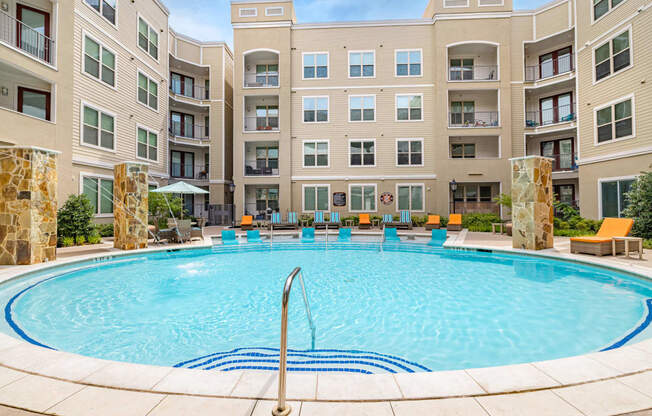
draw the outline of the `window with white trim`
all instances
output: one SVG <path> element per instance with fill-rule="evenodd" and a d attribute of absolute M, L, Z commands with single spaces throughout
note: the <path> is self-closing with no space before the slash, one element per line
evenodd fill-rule
<path fill-rule="evenodd" d="M 85 35 L 84 42 L 84 72 L 89 75 L 113 87 L 115 86 L 115 54 L 96 41 Z"/>
<path fill-rule="evenodd" d="M 376 185 L 371 184 L 369 185 L 352 185 L 350 187 L 350 212 L 360 212 L 367 211 L 376 212 Z"/>
<path fill-rule="evenodd" d="M 329 145 L 328 141 L 312 141 L 303 143 L 304 167 L 329 167 Z"/>
<path fill-rule="evenodd" d="M 422 75 L 422 55 L 421 50 L 410 50 L 406 51 L 396 51 L 396 76 L 401 77 L 414 77 Z"/>
<path fill-rule="evenodd" d="M 349 78 L 356 78 L 375 77 L 375 52 L 371 51 L 369 52 L 349 52 Z"/>
<path fill-rule="evenodd" d="M 138 126 L 137 133 L 137 153 L 139 158 L 146 159 L 153 161 L 158 161 L 158 136 L 155 132 L 139 127 Z"/>
<path fill-rule="evenodd" d="M 239 17 L 256 17 L 257 15 L 257 8 L 240 8 L 239 11 Z"/>
<path fill-rule="evenodd" d="M 328 70 L 328 53 L 305 53 L 303 56 L 303 79 L 314 79 L 318 78 L 325 79 L 329 77 Z"/>
<path fill-rule="evenodd" d="M 476 145 L 473 143 L 451 143 L 451 158 L 458 159 L 466 158 L 467 159 L 474 159 L 476 152 Z"/>
<path fill-rule="evenodd" d="M 397 121 L 423 121 L 422 100 L 422 95 L 399 95 L 396 97 L 397 117 Z"/>
<path fill-rule="evenodd" d="M 397 205 L 399 211 L 405 210 L 414 211 L 424 211 L 424 184 L 419 184 L 417 185 L 397 185 Z"/>
<path fill-rule="evenodd" d="M 143 104 L 153 109 L 154 110 L 158 110 L 158 83 L 154 81 L 143 73 L 139 72 L 138 75 L 138 100 Z"/>
<path fill-rule="evenodd" d="M 329 211 L 329 186 L 317 185 L 315 186 L 304 186 L 303 199 L 304 197 L 304 212 L 325 211 Z"/>
<path fill-rule="evenodd" d="M 469 0 L 444 0 L 444 6 L 445 8 L 458 7 L 469 7 Z"/>
<path fill-rule="evenodd" d="M 329 110 L 329 97 L 303 97 L 303 108 L 304 116 L 303 121 L 307 123 L 322 122 L 328 122 Z"/>
<path fill-rule="evenodd" d="M 375 121 L 375 96 L 349 96 L 350 122 L 371 122 Z"/>
<path fill-rule="evenodd" d="M 598 110 L 596 112 L 597 134 L 597 143 L 604 143 L 613 140 L 632 136 L 633 132 L 633 117 L 632 98 L 620 102 Z"/>
<path fill-rule="evenodd" d="M 601 199 L 601 210 L 602 218 L 613 217 L 622 217 L 623 212 L 629 203 L 625 195 L 631 190 L 631 187 L 635 180 L 634 178 L 607 181 L 600 181 Z"/>
<path fill-rule="evenodd" d="M 93 206 L 95 215 L 108 215 L 113 213 L 113 180 L 95 177 L 91 177 L 83 176 L 83 190 L 82 194 L 88 198 Z"/>
<path fill-rule="evenodd" d="M 423 140 L 419 139 L 412 140 L 412 139 L 397 140 L 397 165 L 402 166 L 419 166 L 423 165 Z"/>
<path fill-rule="evenodd" d="M 602 45 L 594 49 L 595 71 L 595 79 L 598 81 L 630 66 L 631 62 L 630 47 L 630 31 L 628 30 L 611 39 Z"/>
<path fill-rule="evenodd" d="M 84 0 L 88 5 L 94 9 L 99 13 L 108 21 L 115 26 L 116 20 L 116 12 L 117 0 Z"/>
<path fill-rule="evenodd" d="M 594 20 L 598 19 L 607 13 L 612 9 L 621 3 L 626 0 L 593 0 L 593 10 Z"/>
<path fill-rule="evenodd" d="M 355 140 L 350 142 L 350 166 L 375 166 L 375 140 Z"/>
<path fill-rule="evenodd" d="M 153 28 L 143 19 L 139 16 L 138 33 L 138 44 L 140 48 L 146 52 L 153 58 L 158 61 L 159 38 L 157 31 Z"/>
<path fill-rule="evenodd" d="M 265 15 L 269 17 L 278 16 L 283 16 L 284 14 L 284 8 L 282 7 L 267 7 L 265 10 Z"/>
<path fill-rule="evenodd" d="M 83 105 L 82 114 L 82 142 L 87 145 L 98 147 L 110 150 L 114 150 L 115 134 L 115 120 L 113 116 L 91 107 L 87 105 Z"/>

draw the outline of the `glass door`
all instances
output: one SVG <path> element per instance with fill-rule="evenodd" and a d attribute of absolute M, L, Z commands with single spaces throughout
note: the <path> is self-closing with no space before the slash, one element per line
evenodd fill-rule
<path fill-rule="evenodd" d="M 550 98 L 545 98 L 540 101 L 540 109 L 541 125 L 551 124 L 555 123 L 554 100 L 551 96 Z"/>
<path fill-rule="evenodd" d="M 557 97 L 557 121 L 560 122 L 568 121 L 572 120 L 572 98 L 570 93 L 564 94 Z"/>
<path fill-rule="evenodd" d="M 17 8 L 17 46 L 28 53 L 48 62 L 49 62 L 49 46 L 48 42 L 50 35 L 50 15 L 46 12 L 35 9 L 18 3 Z"/>
<path fill-rule="evenodd" d="M 559 152 L 559 169 L 568 170 L 572 169 L 574 164 L 573 157 L 573 139 L 558 140 Z"/>
<path fill-rule="evenodd" d="M 554 75 L 554 71 L 553 54 L 549 53 L 544 55 L 540 56 L 540 78 L 550 77 Z"/>

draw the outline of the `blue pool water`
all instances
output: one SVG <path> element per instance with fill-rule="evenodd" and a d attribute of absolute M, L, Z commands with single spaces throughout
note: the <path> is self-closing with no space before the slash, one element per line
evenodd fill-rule
<path fill-rule="evenodd" d="M 6 311 L 0 331 L 56 349 L 110 360 L 220 370 L 244 368 L 276 368 L 280 331 L 280 295 L 286 277 L 296 266 L 302 266 L 316 328 L 316 351 L 310 351 L 310 333 L 298 284 L 294 289 L 290 301 L 289 324 L 290 367 L 297 371 L 354 371 L 367 372 L 447 370 L 537 361 L 587 353 L 640 340 L 651 332 L 643 328 L 652 307 L 652 283 L 613 271 L 566 262 L 523 256 L 439 249 L 406 243 L 379 250 L 377 245 L 339 245 L 326 250 L 319 245 L 265 246 L 168 252 L 113 259 L 105 262 L 76 265 L 75 269 L 52 271 L 0 285 L 0 300 Z"/>

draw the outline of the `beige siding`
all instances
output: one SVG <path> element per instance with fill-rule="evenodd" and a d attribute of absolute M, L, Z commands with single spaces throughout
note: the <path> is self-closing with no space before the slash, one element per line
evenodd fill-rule
<path fill-rule="evenodd" d="M 562 2 L 534 16 L 535 32 L 535 38 L 540 39 L 568 29 L 572 26 L 572 3 L 570 2 Z"/>

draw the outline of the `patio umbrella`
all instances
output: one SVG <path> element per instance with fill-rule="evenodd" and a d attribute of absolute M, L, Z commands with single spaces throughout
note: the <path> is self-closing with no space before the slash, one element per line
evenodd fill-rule
<path fill-rule="evenodd" d="M 208 194 L 209 192 L 207 191 L 182 181 L 150 191 L 154 193 L 171 194 L 180 194 L 184 195 L 189 194 L 195 195 L 196 194 Z M 183 209 L 181 212 L 181 218 L 183 218 Z"/>

